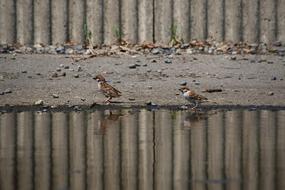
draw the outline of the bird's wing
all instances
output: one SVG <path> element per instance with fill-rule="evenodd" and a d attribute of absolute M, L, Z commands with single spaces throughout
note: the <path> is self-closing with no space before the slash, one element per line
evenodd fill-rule
<path fill-rule="evenodd" d="M 201 95 L 200 95 L 193 91 L 189 91 L 189 97 L 190 95 L 193 99 L 200 100 L 207 100 L 207 98 Z"/>
<path fill-rule="evenodd" d="M 102 83 L 101 88 L 101 89 L 103 92 L 105 94 L 112 97 L 117 97 L 121 96 L 121 92 L 110 85 L 111 84 L 106 83 Z"/>

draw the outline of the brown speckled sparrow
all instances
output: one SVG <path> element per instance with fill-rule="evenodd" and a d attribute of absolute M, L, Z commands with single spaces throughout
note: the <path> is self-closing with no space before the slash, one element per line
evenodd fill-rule
<path fill-rule="evenodd" d="M 198 107 L 199 103 L 203 103 L 201 102 L 209 100 L 207 98 L 203 96 L 198 94 L 195 92 L 191 90 L 187 87 L 183 87 L 179 89 L 181 91 L 184 98 L 193 104 L 194 104 L 194 107 L 191 108 L 194 109 Z"/>
<path fill-rule="evenodd" d="M 108 98 L 103 102 L 108 103 L 110 103 L 110 101 L 112 98 L 116 98 L 121 96 L 121 92 L 106 82 L 105 78 L 101 75 L 98 75 L 93 79 L 97 80 L 98 84 L 98 86 L 99 90 Z"/>

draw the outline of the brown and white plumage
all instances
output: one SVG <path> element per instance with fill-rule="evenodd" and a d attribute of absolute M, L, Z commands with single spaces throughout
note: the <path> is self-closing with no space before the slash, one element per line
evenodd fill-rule
<path fill-rule="evenodd" d="M 101 75 L 97 75 L 94 79 L 98 81 L 98 86 L 99 90 L 108 98 L 104 101 L 107 103 L 110 103 L 110 101 L 112 98 L 116 98 L 121 96 L 121 92 L 106 82 L 105 78 Z"/>
<path fill-rule="evenodd" d="M 205 97 L 196 93 L 195 91 L 191 90 L 187 87 L 183 87 L 179 89 L 181 91 L 184 98 L 189 101 L 193 104 L 194 104 L 193 110 L 194 109 L 200 104 L 198 103 L 200 103 L 204 101 L 205 101 L 209 100 Z"/>

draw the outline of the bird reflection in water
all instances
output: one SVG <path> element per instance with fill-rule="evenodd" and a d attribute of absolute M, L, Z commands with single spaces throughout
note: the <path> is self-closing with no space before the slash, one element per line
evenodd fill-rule
<path fill-rule="evenodd" d="M 208 119 L 209 117 L 209 116 L 213 115 L 217 113 L 216 111 L 212 112 L 196 111 L 194 112 L 188 112 L 183 121 L 183 127 L 189 128 L 197 126 L 201 126 L 199 125 L 195 125 L 200 122 Z"/>
<path fill-rule="evenodd" d="M 104 113 L 104 115 L 101 120 L 100 118 L 98 121 L 98 127 L 96 131 L 95 129 L 95 135 L 103 135 L 105 134 L 107 129 L 110 126 L 112 126 L 124 115 L 119 112 L 121 111 L 112 110 L 114 111 L 108 110 L 107 109 Z"/>

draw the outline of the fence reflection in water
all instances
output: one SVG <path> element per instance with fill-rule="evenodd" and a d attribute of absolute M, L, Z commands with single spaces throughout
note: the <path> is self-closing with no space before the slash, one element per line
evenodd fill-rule
<path fill-rule="evenodd" d="M 265 110 L 253 111 L 242 110 L 224 111 L 214 111 L 203 113 L 195 113 L 188 111 L 174 111 L 162 110 L 153 112 L 145 110 L 100 110 L 92 112 L 39 112 L 1 113 L 0 118 L 0 189 L 96 189 L 225 189 L 285 189 L 285 126 L 285 110 L 269 111 Z"/>

